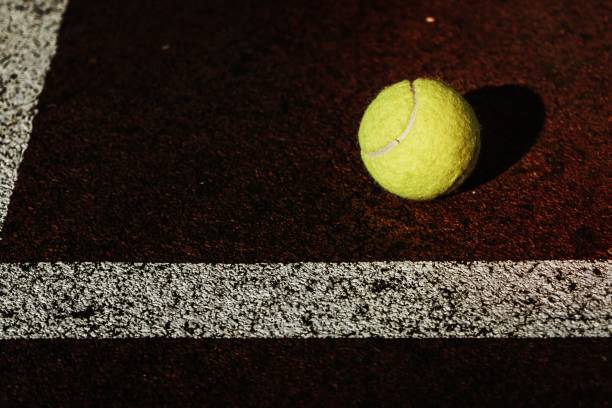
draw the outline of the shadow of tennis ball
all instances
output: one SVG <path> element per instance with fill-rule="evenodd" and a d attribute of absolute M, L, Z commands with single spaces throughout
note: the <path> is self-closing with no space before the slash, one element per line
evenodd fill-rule
<path fill-rule="evenodd" d="M 481 126 L 481 150 L 478 162 L 474 171 L 459 190 L 460 192 L 473 189 L 482 184 L 494 179 L 520 160 L 530 149 L 534 144 L 543 126 L 545 118 L 545 108 L 539 95 L 527 87 L 516 85 L 483 87 L 467 93 L 463 96 L 472 106 Z"/>

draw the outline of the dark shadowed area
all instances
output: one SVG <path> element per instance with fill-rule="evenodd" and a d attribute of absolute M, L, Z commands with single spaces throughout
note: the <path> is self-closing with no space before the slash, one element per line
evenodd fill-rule
<path fill-rule="evenodd" d="M 96 406 L 371 406 L 383 403 L 387 406 L 564 406 L 568 405 L 603 406 L 610 401 L 612 386 L 608 360 L 610 341 L 606 339 L 496 340 L 424 339 L 420 340 L 344 339 L 328 340 L 272 339 L 243 340 L 133 339 L 129 340 L 80 340 L 12 341 L 0 343 L 0 365 L 6 375 L 0 391 L 0 401 L 4 406 L 27 405 Z"/>
<path fill-rule="evenodd" d="M 478 163 L 473 173 L 460 189 L 460 191 L 468 191 L 496 178 L 516 164 L 530 149 L 535 144 L 545 122 L 545 110 L 542 99 L 532 90 L 527 87 L 516 85 L 506 85 L 502 86 L 486 86 L 464 94 L 465 99 L 471 104 L 481 125 L 481 150 Z"/>

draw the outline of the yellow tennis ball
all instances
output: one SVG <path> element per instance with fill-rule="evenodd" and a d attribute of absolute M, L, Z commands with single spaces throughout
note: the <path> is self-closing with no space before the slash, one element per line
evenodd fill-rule
<path fill-rule="evenodd" d="M 382 90 L 366 109 L 360 125 L 358 138 L 362 159 L 369 173 L 384 189 L 403 198 L 414 200 L 428 200 L 453 191 L 467 178 L 476 165 L 480 147 L 480 128 L 476 117 L 471 107 L 459 93 L 443 83 L 428 79 L 418 79 L 412 82 L 403 80 Z"/>

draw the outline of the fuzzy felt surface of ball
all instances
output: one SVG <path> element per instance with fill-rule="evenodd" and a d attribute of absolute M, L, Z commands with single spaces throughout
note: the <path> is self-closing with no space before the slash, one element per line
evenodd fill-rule
<path fill-rule="evenodd" d="M 412 82 L 406 80 L 384 88 L 368 106 L 360 124 L 358 138 L 362 159 L 367 170 L 376 182 L 386 190 L 403 198 L 413 200 L 430 200 L 451 192 L 459 187 L 475 167 L 480 149 L 480 126 L 472 108 L 459 93 L 444 83 L 430 79 L 417 79 Z"/>

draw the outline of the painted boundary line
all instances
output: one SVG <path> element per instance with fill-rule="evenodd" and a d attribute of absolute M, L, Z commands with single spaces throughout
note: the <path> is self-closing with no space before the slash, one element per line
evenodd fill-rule
<path fill-rule="evenodd" d="M 534 261 L 530 262 L 477 262 L 471 263 L 431 262 L 258 264 L 140 264 L 108 263 L 0 264 L 0 338 L 220 337 L 508 337 L 610 336 L 612 332 L 612 261 Z"/>
<path fill-rule="evenodd" d="M 42 89 L 44 78 L 56 49 L 57 32 L 67 0 L 0 0 L 0 232 L 4 223 L 10 199 L 17 177 L 17 171 L 28 143 L 36 110 L 37 99 Z"/>

